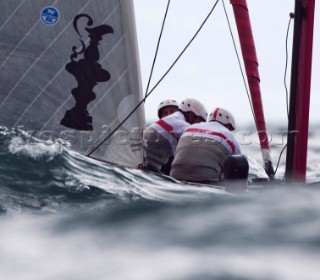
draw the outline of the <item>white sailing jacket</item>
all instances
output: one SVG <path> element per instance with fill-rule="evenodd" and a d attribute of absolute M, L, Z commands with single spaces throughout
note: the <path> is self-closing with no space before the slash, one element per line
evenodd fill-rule
<path fill-rule="evenodd" d="M 178 141 L 186 128 L 190 126 L 190 124 L 185 121 L 185 118 L 183 114 L 179 111 L 176 112 L 168 116 L 163 118 L 152 124 L 149 126 L 154 129 L 161 135 L 168 140 L 172 148 L 173 154 L 175 153 Z"/>
<path fill-rule="evenodd" d="M 186 122 L 183 114 L 179 111 L 157 121 L 146 128 L 143 134 L 144 139 L 147 141 L 147 164 L 150 170 L 156 171 L 160 171 L 161 166 L 167 163 L 170 157 L 174 156 L 179 139 L 186 128 L 190 126 L 190 124 Z"/>
<path fill-rule="evenodd" d="M 227 150 L 230 155 L 235 155 L 241 153 L 240 147 L 237 141 L 230 130 L 229 130 L 223 125 L 216 121 L 211 122 L 205 122 L 197 124 L 192 125 L 186 129 L 182 136 L 183 137 L 191 136 L 195 138 L 203 137 L 204 138 L 214 140 L 222 144 Z"/>
<path fill-rule="evenodd" d="M 209 122 L 207 123 L 200 123 L 189 126 L 182 135 L 178 144 L 175 157 L 172 164 L 170 175 L 176 179 L 184 181 L 210 183 L 219 182 L 223 164 L 229 155 L 235 155 L 241 153 L 239 145 L 232 133 L 228 129 L 218 122 Z"/>

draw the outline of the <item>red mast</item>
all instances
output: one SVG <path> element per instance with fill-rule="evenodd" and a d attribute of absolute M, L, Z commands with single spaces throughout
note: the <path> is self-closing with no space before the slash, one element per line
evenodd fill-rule
<path fill-rule="evenodd" d="M 248 9 L 246 0 L 229 0 L 233 7 L 235 18 L 239 36 L 242 53 L 251 96 L 255 118 L 257 128 L 264 162 L 264 167 L 269 177 L 273 177 L 274 173 L 270 153 L 268 137 L 267 135 L 262 103 L 260 85 L 260 80 L 258 68 L 258 63 L 252 31 Z"/>
<path fill-rule="evenodd" d="M 295 13 L 293 46 L 292 57 L 291 83 L 290 94 L 290 104 L 289 113 L 288 136 L 287 157 L 285 177 L 286 181 L 291 182 L 305 182 L 306 178 L 307 154 L 309 114 L 311 78 L 312 64 L 312 56 L 313 34 L 314 20 L 315 0 L 295 0 Z"/>

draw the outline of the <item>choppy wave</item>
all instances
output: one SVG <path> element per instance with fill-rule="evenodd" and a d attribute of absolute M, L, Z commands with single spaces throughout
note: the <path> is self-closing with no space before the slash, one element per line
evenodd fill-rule
<path fill-rule="evenodd" d="M 270 279 L 293 280 L 299 279 L 315 280 L 319 278 L 318 262 L 320 255 L 320 195 L 318 184 L 304 186 L 279 184 L 264 190 L 238 194 L 228 194 L 223 189 L 180 183 L 168 177 L 101 163 L 71 151 L 66 143 L 37 140 L 23 131 L 1 128 L 0 133 L 0 218 L 1 225 L 0 258 L 0 275 L 1 279 L 145 279 L 240 279 L 260 280 Z M 250 179 L 265 177 L 256 146 L 245 148 L 250 164 Z M 317 141 L 315 133 L 310 140 L 310 157 L 312 161 L 307 171 L 314 176 L 313 182 L 319 182 L 319 171 L 317 161 Z M 280 177 L 284 166 L 280 164 Z M 277 154 L 280 147 L 275 147 Z"/>
<path fill-rule="evenodd" d="M 60 141 L 55 142 L 39 140 L 34 138 L 22 131 L 9 130 L 2 130 L 0 141 L 0 155 L 2 164 L 0 165 L 1 207 L 3 212 L 5 209 L 18 210 L 30 209 L 48 211 L 57 211 L 61 208 L 67 208 L 82 207 L 81 204 L 90 203 L 90 207 L 101 200 L 115 199 L 121 201 L 130 201 L 141 200 L 158 201 L 167 203 L 174 202 L 179 203 L 185 200 L 201 199 L 201 197 L 223 193 L 221 190 L 204 187 L 199 191 L 199 187 L 190 185 L 183 185 L 168 177 L 122 167 L 108 165 L 86 157 L 68 149 L 68 145 Z"/>

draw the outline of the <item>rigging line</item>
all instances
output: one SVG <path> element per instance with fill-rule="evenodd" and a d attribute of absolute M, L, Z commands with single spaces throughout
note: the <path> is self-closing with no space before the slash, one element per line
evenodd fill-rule
<path fill-rule="evenodd" d="M 254 120 L 256 120 L 255 113 L 254 113 L 252 101 L 250 96 L 248 88 L 243 69 L 240 58 L 235 41 L 231 26 L 230 22 L 226 9 L 225 5 L 224 0 L 222 0 L 223 6 L 227 21 L 229 29 L 233 44 L 234 48 L 237 58 L 240 70 L 244 84 L 247 95 L 249 102 L 251 110 Z"/>
<path fill-rule="evenodd" d="M 289 32 L 292 20 L 294 18 L 294 14 L 292 13 L 289 14 L 290 18 L 288 24 L 286 36 L 285 51 L 286 49 L 286 61 L 285 66 L 284 79 L 284 83 L 286 94 L 286 100 L 287 114 L 289 120 L 289 97 L 288 90 L 286 82 L 287 71 L 288 61 L 288 40 Z"/>
<path fill-rule="evenodd" d="M 153 61 L 150 73 L 147 85 L 145 93 L 145 96 L 147 96 L 151 80 L 152 77 L 155 64 L 158 54 L 160 43 L 162 36 L 164 28 L 164 27 L 166 20 L 171 0 L 168 0 L 166 9 L 162 24 L 160 33 L 157 44 L 156 49 L 155 55 Z"/>
<path fill-rule="evenodd" d="M 279 166 L 281 157 L 284 151 L 287 147 L 287 144 L 286 144 L 280 153 L 277 164 L 275 169 L 274 176 L 277 172 L 277 170 Z"/>
<path fill-rule="evenodd" d="M 289 119 L 289 115 L 288 94 L 288 90 L 286 82 L 287 71 L 288 63 L 288 40 L 291 23 L 293 18 L 294 18 L 294 14 L 292 13 L 289 14 L 290 17 L 288 22 L 288 26 L 287 28 L 285 44 L 286 58 L 284 76 L 284 83 L 286 94 L 286 99 L 287 115 Z M 287 144 L 286 144 L 279 154 L 279 156 L 276 168 L 275 169 L 274 175 L 276 174 L 279 166 L 282 155 L 284 151 L 287 147 Z"/>
<path fill-rule="evenodd" d="M 196 32 L 181 52 L 168 69 L 154 86 L 145 96 L 134 108 L 129 114 L 112 132 L 105 138 L 95 147 L 87 154 L 88 157 L 94 152 L 106 141 L 127 121 L 131 116 L 141 105 L 141 104 L 145 102 L 146 98 L 150 95 L 166 76 L 181 57 L 190 45 L 194 40 L 209 18 L 218 4 L 219 0 L 216 0 L 215 4 L 213 6 L 204 20 Z"/>
<path fill-rule="evenodd" d="M 190 40 L 188 43 L 181 52 L 168 69 L 155 85 L 150 91 L 146 97 L 148 97 L 154 90 L 162 81 L 174 66 L 178 61 L 187 49 L 191 44 L 205 24 L 211 15 L 219 1 L 220 0 L 217 0 L 212 8 L 200 26 L 194 35 Z"/>

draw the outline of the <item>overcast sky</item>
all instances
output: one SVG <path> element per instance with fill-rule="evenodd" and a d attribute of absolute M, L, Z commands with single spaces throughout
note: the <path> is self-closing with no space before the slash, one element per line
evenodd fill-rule
<path fill-rule="evenodd" d="M 215 107 L 224 107 L 234 113 L 239 128 L 253 122 L 250 106 L 234 49 L 226 18 L 221 0 L 199 35 L 166 78 L 149 97 L 145 105 L 147 122 L 157 119 L 157 106 L 164 98 L 175 98 L 178 102 L 187 97 L 194 97 L 204 103 L 209 112 Z M 285 41 L 290 12 L 294 12 L 294 1 L 284 0 L 247 0 L 258 58 L 265 117 L 268 127 L 274 122 L 286 124 L 286 96 L 284 84 L 285 54 Z M 214 4 L 216 0 L 171 0 L 170 8 L 150 88 L 156 83 L 172 63 L 196 31 Z M 145 91 L 167 2 L 167 0 L 134 0 L 138 37 L 143 87 Z M 319 73 L 320 67 L 319 24 L 320 8 L 316 5 L 313 56 L 314 60 L 310 118 L 311 122 L 320 122 L 319 108 L 320 104 L 320 78 Z M 238 36 L 234 21 L 233 11 L 229 0 L 225 0 L 226 9 L 232 26 L 233 33 L 238 44 Z M 288 68 L 287 83 L 290 89 L 290 68 Z M 291 38 L 290 36 L 289 53 L 289 67 L 291 59 Z M 289 32 L 293 34 L 293 23 Z"/>

